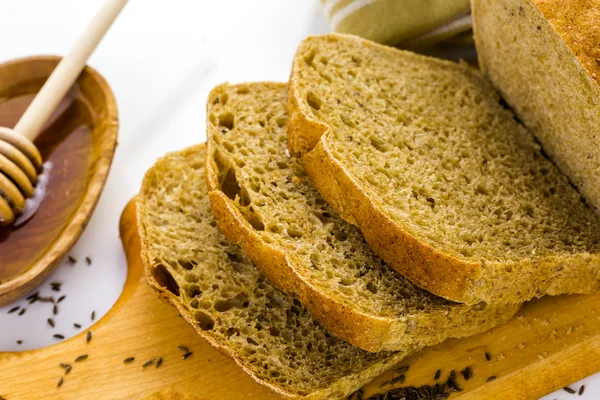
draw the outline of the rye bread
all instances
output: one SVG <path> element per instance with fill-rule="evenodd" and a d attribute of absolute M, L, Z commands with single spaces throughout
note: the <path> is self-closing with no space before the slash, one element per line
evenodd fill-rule
<path fill-rule="evenodd" d="M 267 386 L 287 398 L 298 399 L 333 399 L 344 398 L 401 360 L 407 354 L 402 352 L 369 353 L 353 346 L 328 333 L 307 311 L 299 302 L 284 294 L 254 267 L 238 246 L 230 244 L 218 230 L 210 209 L 204 177 L 205 145 L 199 145 L 164 156 L 147 172 L 137 199 L 137 213 L 143 258 L 149 283 L 156 289 L 160 297 L 177 308 L 184 319 L 192 325 L 201 336 L 222 352 L 230 357 L 259 383 Z"/>
<path fill-rule="evenodd" d="M 220 85 L 208 97 L 207 120 L 208 153 L 206 170 L 210 198 L 215 217 L 226 237 L 233 243 L 240 244 L 245 252 L 272 282 L 293 297 L 298 298 L 329 331 L 355 345 L 370 351 L 397 350 L 436 344 L 449 337 L 461 337 L 475 334 L 507 320 L 518 308 L 518 304 L 468 306 L 447 301 L 418 288 L 400 274 L 387 266 L 368 246 L 357 228 L 343 221 L 318 193 L 297 160 L 286 155 L 286 137 L 284 126 L 286 122 L 287 85 L 273 83 L 254 83 L 237 85 Z"/>
<path fill-rule="evenodd" d="M 524 123 L 538 138 L 546 151 L 585 197 L 596 212 L 600 212 L 600 31 L 600 2 L 587 0 L 473 0 L 473 14 L 479 62 L 483 72 L 491 81 Z"/>
<path fill-rule="evenodd" d="M 293 155 L 300 156 L 309 176 L 319 191 L 344 219 L 359 227 L 370 246 L 393 267 L 419 286 L 445 298 L 469 304 L 520 302 L 546 294 L 587 293 L 598 290 L 600 278 L 600 221 L 569 181 L 548 158 L 534 137 L 503 104 L 493 87 L 478 71 L 466 65 L 435 59 L 380 45 L 353 36 L 331 34 L 303 40 L 297 51 L 290 80 L 288 135 L 288 148 Z"/>

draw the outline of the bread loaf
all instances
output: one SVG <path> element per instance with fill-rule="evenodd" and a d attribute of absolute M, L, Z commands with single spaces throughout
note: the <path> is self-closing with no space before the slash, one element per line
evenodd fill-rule
<path fill-rule="evenodd" d="M 478 57 L 483 73 L 490 79 L 527 127 L 535 134 L 547 152 L 598 213 L 600 205 L 600 31 L 600 2 L 596 0 L 473 0 L 473 9 Z"/>

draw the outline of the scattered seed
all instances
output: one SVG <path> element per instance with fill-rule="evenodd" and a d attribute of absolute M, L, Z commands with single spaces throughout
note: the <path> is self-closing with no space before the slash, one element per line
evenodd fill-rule
<path fill-rule="evenodd" d="M 53 307 L 53 315 L 57 315 L 58 313 L 58 306 L 55 304 Z"/>
<path fill-rule="evenodd" d="M 188 347 L 181 345 L 177 347 L 179 348 L 178 349 L 183 352 L 186 353 L 190 352 L 189 351 Z"/>
<path fill-rule="evenodd" d="M 71 365 L 67 363 L 60 362 L 59 365 L 59 366 L 63 368 L 66 368 Z"/>
<path fill-rule="evenodd" d="M 409 368 L 409 366 L 404 366 L 397 368 L 396 371 L 398 374 L 403 374 L 407 372 Z"/>
<path fill-rule="evenodd" d="M 92 337 L 92 332 L 90 331 L 88 331 L 86 337 L 86 342 L 89 343 L 91 341 Z"/>
<path fill-rule="evenodd" d="M 446 382 L 447 385 L 454 391 L 460 392 L 462 389 L 458 384 L 456 381 L 456 374 L 454 370 L 452 372 L 451 370 L 450 376 Z"/>
<path fill-rule="evenodd" d="M 49 325 L 53 328 L 55 327 L 55 323 L 53 319 L 52 318 L 48 318 L 47 321 Z"/>
<path fill-rule="evenodd" d="M 442 370 L 438 369 L 435 374 L 434 376 L 434 380 L 438 380 L 439 379 L 441 374 L 441 371 Z"/>
<path fill-rule="evenodd" d="M 405 376 L 406 375 L 402 374 L 397 377 L 392 379 L 390 382 L 391 385 L 398 384 L 403 384 L 405 380 Z"/>
<path fill-rule="evenodd" d="M 91 321 L 94 321 L 95 319 L 95 311 L 92 311 L 91 316 Z"/>
<path fill-rule="evenodd" d="M 20 312 L 17 314 L 20 316 L 22 316 L 26 311 L 25 307 L 24 309 L 23 307 Z"/>
<path fill-rule="evenodd" d="M 62 295 L 62 296 L 58 298 L 57 303 L 59 303 L 63 301 L 66 297 L 66 295 Z"/>
<path fill-rule="evenodd" d="M 78 329 L 82 328 L 81 327 L 81 325 L 77 323 L 74 323 L 73 326 Z"/>
<path fill-rule="evenodd" d="M 16 306 L 12 308 L 8 311 L 8 315 L 9 314 L 13 313 L 19 310 L 20 308 L 20 306 Z"/>
<path fill-rule="evenodd" d="M 62 283 L 60 282 L 52 282 L 51 284 L 50 282 L 51 289 L 54 291 L 60 291 Z"/>
<path fill-rule="evenodd" d="M 64 339 L 64 335 L 60 334 L 55 334 L 52 336 L 56 339 Z"/>
<path fill-rule="evenodd" d="M 77 262 L 77 261 L 73 256 L 69 255 L 68 257 L 68 261 L 72 264 L 78 263 Z"/>
<path fill-rule="evenodd" d="M 53 298 L 51 297 L 41 297 L 37 299 L 39 300 L 39 301 L 44 303 L 53 302 Z"/>
<path fill-rule="evenodd" d="M 468 381 L 472 376 L 472 371 L 470 367 L 467 367 L 461 371 L 460 372 L 463 376 L 466 381 Z"/>
<path fill-rule="evenodd" d="M 187 352 L 182 356 L 182 360 L 184 360 L 191 356 L 194 353 L 189 351 Z"/>
<path fill-rule="evenodd" d="M 574 394 L 577 392 L 571 388 L 567 386 L 568 387 L 564 387 L 563 390 L 570 394 Z"/>
<path fill-rule="evenodd" d="M 92 263 L 92 261 L 90 257 L 86 257 L 85 259 L 88 266 L 90 266 Z"/>
<path fill-rule="evenodd" d="M 26 300 L 31 300 L 31 299 L 39 297 L 39 292 L 36 292 L 32 294 L 27 297 Z"/>
<path fill-rule="evenodd" d="M 32 304 L 39 300 L 39 292 L 35 292 L 26 298 L 27 301 L 28 299 L 29 304 Z"/>
<path fill-rule="evenodd" d="M 22 340 L 17 340 L 17 342 L 16 340 L 17 344 L 21 345 L 23 342 Z"/>
<path fill-rule="evenodd" d="M 63 384 L 64 380 L 62 376 L 58 381 L 57 386 L 58 387 L 59 387 Z"/>
<path fill-rule="evenodd" d="M 161 357 L 159 357 L 156 363 L 156 368 L 158 368 L 162 365 L 163 361 L 163 358 Z"/>
<path fill-rule="evenodd" d="M 88 357 L 88 355 L 86 354 L 85 354 L 78 356 L 75 360 L 75 362 L 79 362 L 87 359 Z"/>
<path fill-rule="evenodd" d="M 485 355 L 485 357 L 487 361 L 490 361 L 491 360 L 491 356 L 486 350 Z"/>
<path fill-rule="evenodd" d="M 125 361 L 122 362 L 126 363 L 130 363 L 134 361 L 135 359 L 135 357 L 129 357 L 123 360 Z"/>
<path fill-rule="evenodd" d="M 582 385 L 579 390 L 578 393 L 579 397 L 580 396 L 584 393 L 585 387 L 585 385 Z"/>
<path fill-rule="evenodd" d="M 65 370 L 65 375 L 67 374 L 71 371 L 72 367 L 71 365 L 68 365 Z"/>
<path fill-rule="evenodd" d="M 491 375 L 493 376 L 489 376 L 486 381 L 489 382 L 494 380 L 498 377 Z"/>
<path fill-rule="evenodd" d="M 149 360 L 141 366 L 143 367 L 141 368 L 145 368 L 153 364 L 155 360 L 156 359 L 152 359 L 150 360 Z"/>

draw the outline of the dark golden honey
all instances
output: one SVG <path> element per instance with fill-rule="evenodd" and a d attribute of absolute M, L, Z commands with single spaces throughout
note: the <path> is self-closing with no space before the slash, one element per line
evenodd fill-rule
<path fill-rule="evenodd" d="M 8 280 L 22 273 L 44 254 L 46 250 L 59 236 L 84 196 L 88 181 L 88 173 L 92 156 L 92 127 L 93 115 L 88 102 L 76 85 L 62 101 L 35 142 L 45 162 L 52 164 L 46 189 L 46 194 L 34 216 L 20 226 L 5 228 L 0 228 L 0 282 Z M 42 82 L 36 84 L 21 86 L 18 93 L 0 93 L 0 126 L 13 127 L 21 116 L 34 97 Z"/>

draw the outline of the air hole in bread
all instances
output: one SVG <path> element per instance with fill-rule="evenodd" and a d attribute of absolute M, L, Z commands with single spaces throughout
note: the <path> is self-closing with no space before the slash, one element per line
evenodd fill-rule
<path fill-rule="evenodd" d="M 235 308 L 242 309 L 248 307 L 249 303 L 248 296 L 246 293 L 239 293 L 231 299 L 225 300 L 220 300 L 215 303 L 214 308 L 216 311 L 223 312 L 229 311 L 230 309 Z"/>
<path fill-rule="evenodd" d="M 315 110 L 320 110 L 322 105 L 322 101 L 311 91 L 309 91 L 306 98 L 308 105 Z"/>
<path fill-rule="evenodd" d="M 313 61 L 315 57 L 316 53 L 316 49 L 311 49 L 309 53 L 304 56 L 304 61 L 310 66 L 314 65 L 313 64 Z"/>
<path fill-rule="evenodd" d="M 265 230 L 265 226 L 262 220 L 262 218 L 251 206 L 249 209 L 244 212 L 243 213 L 244 218 L 248 221 L 253 228 L 258 231 L 263 231 Z"/>
<path fill-rule="evenodd" d="M 221 126 L 231 131 L 234 127 L 234 115 L 229 112 L 225 112 L 227 113 L 220 114 L 218 118 L 219 124 Z"/>
<path fill-rule="evenodd" d="M 220 97 L 220 102 L 222 106 L 225 106 L 227 103 L 229 98 L 227 93 L 225 91 Z"/>
<path fill-rule="evenodd" d="M 191 285 L 187 288 L 186 293 L 189 298 L 194 298 L 202 294 L 202 292 L 199 287 L 200 286 L 195 285 Z"/>
<path fill-rule="evenodd" d="M 340 228 L 339 226 L 335 226 L 332 228 L 332 232 L 336 239 L 342 242 L 346 241 L 348 238 L 348 233 L 341 229 Z"/>
<path fill-rule="evenodd" d="M 377 287 L 377 285 L 373 282 L 371 281 L 367 283 L 366 287 L 371 293 L 376 294 L 378 290 Z"/>
<path fill-rule="evenodd" d="M 198 265 L 193 261 L 187 261 L 185 262 L 180 262 L 181 267 L 186 270 L 190 271 L 191 270 Z"/>
<path fill-rule="evenodd" d="M 276 337 L 278 337 L 280 334 L 280 330 L 276 327 L 270 327 L 268 330 L 270 335 Z"/>
<path fill-rule="evenodd" d="M 201 311 L 196 311 L 194 315 L 199 327 L 204 331 L 208 331 L 213 329 L 215 323 L 213 319 L 207 314 Z"/>
<path fill-rule="evenodd" d="M 289 236 L 294 239 L 302 238 L 303 236 L 302 232 L 301 232 L 298 230 L 292 228 L 288 228 L 287 231 L 288 236 Z"/>
<path fill-rule="evenodd" d="M 152 270 L 152 275 L 159 286 L 177 296 L 179 296 L 180 292 L 179 287 L 176 281 L 166 267 L 161 264 L 157 264 Z"/>
<path fill-rule="evenodd" d="M 243 262 L 245 261 L 242 256 L 242 255 L 238 253 L 226 252 L 225 253 L 229 261 L 237 263 Z"/>
<path fill-rule="evenodd" d="M 329 213 L 325 212 L 314 212 L 313 214 L 324 224 L 330 221 L 331 216 Z"/>
<path fill-rule="evenodd" d="M 389 151 L 389 144 L 385 142 L 380 138 L 375 136 L 371 136 L 369 139 L 372 146 L 379 151 L 384 153 L 388 151 Z"/>

